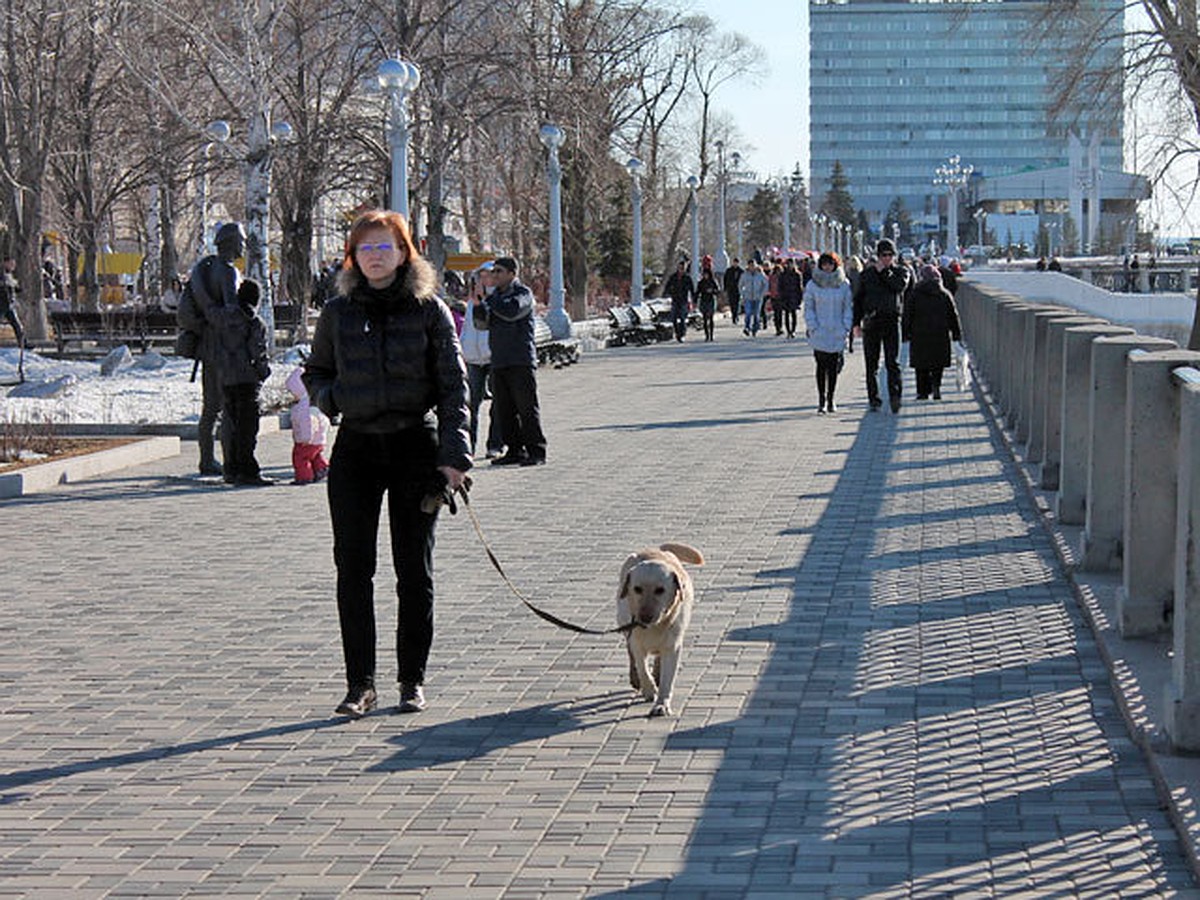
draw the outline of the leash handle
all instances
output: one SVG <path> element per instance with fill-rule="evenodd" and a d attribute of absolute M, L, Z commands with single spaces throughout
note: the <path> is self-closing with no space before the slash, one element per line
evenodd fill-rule
<path fill-rule="evenodd" d="M 462 497 L 462 504 L 465 508 L 490 562 L 512 593 L 534 614 L 557 627 L 577 633 L 600 636 L 617 633 L 624 634 L 637 627 L 635 621 L 609 629 L 593 629 L 571 623 L 537 607 L 524 596 L 507 575 L 484 535 L 479 519 L 471 505 L 466 486 L 461 486 L 455 490 Z"/>

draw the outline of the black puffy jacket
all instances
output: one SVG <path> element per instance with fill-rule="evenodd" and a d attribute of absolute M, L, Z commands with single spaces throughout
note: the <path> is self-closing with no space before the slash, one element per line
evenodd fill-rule
<path fill-rule="evenodd" d="M 900 321 L 903 298 L 911 283 L 911 273 L 905 265 L 890 265 L 881 272 L 871 264 L 861 274 L 853 296 L 853 323 L 869 329 L 876 324 L 887 324 L 894 325 Z"/>
<path fill-rule="evenodd" d="M 365 433 L 388 433 L 422 425 L 430 414 L 436 415 L 439 444 L 437 464 L 465 470 L 471 466 L 467 428 L 468 414 L 466 372 L 452 316 L 447 306 L 435 295 L 436 279 L 428 263 L 415 258 L 401 269 L 400 276 L 390 287 L 379 292 L 362 283 L 355 272 L 344 272 L 338 283 L 344 293 L 326 303 L 320 315 L 303 379 L 313 402 L 328 415 L 342 414 L 342 427 Z"/>

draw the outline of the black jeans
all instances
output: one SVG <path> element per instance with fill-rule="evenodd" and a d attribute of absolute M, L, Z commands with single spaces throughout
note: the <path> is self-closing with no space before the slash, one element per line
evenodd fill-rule
<path fill-rule="evenodd" d="M 343 424 L 335 442 L 328 477 L 328 498 L 334 537 L 334 557 L 337 570 L 337 600 L 347 682 L 350 687 L 374 682 L 376 669 L 376 631 L 373 584 L 377 560 L 378 531 L 383 494 L 387 492 L 392 556 L 398 601 L 396 646 L 399 682 L 423 684 L 433 635 L 433 549 L 437 514 L 421 512 L 421 499 L 430 491 L 436 475 L 436 433 L 425 426 L 386 434 L 356 433 Z"/>
<path fill-rule="evenodd" d="M 223 426 L 221 432 L 224 459 L 223 474 L 226 481 L 237 479 L 252 479 L 259 476 L 260 470 L 255 454 L 259 422 L 258 383 L 242 384 L 224 386 Z"/>
<path fill-rule="evenodd" d="M 500 421 L 501 434 L 509 455 L 545 459 L 547 452 L 547 442 L 541 427 L 535 368 L 528 366 L 509 366 L 499 367 L 492 365 L 494 410 Z"/>
<path fill-rule="evenodd" d="M 820 403 L 833 402 L 838 377 L 842 362 L 842 353 L 813 350 L 816 367 L 816 378 Z"/>
<path fill-rule="evenodd" d="M 898 399 L 902 393 L 901 370 L 898 362 L 899 344 L 898 323 L 893 319 L 884 319 L 862 329 L 862 341 L 866 371 L 866 385 L 871 405 L 878 405 L 880 401 L 877 379 L 877 373 L 881 348 L 882 348 L 887 376 L 888 397 Z"/>

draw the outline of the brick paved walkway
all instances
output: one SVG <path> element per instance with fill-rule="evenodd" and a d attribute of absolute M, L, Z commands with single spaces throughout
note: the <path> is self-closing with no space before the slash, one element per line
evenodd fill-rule
<path fill-rule="evenodd" d="M 540 469 L 478 470 L 474 504 L 512 577 L 551 610 L 597 627 L 611 624 L 616 569 L 630 548 L 670 538 L 694 543 L 707 554 L 672 720 L 648 720 L 626 688 L 621 642 L 557 631 L 524 612 L 489 567 L 464 516 L 439 524 L 439 601 L 427 713 L 406 718 L 384 712 L 348 725 L 330 715 L 343 690 L 324 495 L 320 487 L 230 491 L 192 481 L 195 445 L 182 457 L 0 505 L 5 596 L 0 617 L 0 896 L 145 897 L 239 896 L 564 897 L 892 897 L 956 895 L 1172 896 L 1195 890 L 1142 758 L 1116 712 L 1106 673 L 1034 513 L 972 395 L 951 389 L 941 404 L 910 402 L 898 416 L 866 414 L 860 354 L 848 357 L 838 415 L 817 417 L 808 345 L 719 328 L 717 342 L 610 350 L 541 377 L 551 465 Z M 264 440 L 269 472 L 288 476 L 289 437 Z M 386 703 L 397 701 L 387 636 L 381 649 Z M 381 637 L 395 629 L 393 603 L 381 600 Z"/>

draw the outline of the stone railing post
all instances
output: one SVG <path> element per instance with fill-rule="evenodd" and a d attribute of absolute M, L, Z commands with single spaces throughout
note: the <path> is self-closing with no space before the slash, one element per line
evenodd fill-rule
<path fill-rule="evenodd" d="M 1042 461 L 1040 469 L 1040 486 L 1046 490 L 1057 490 L 1059 483 L 1061 456 L 1062 414 L 1064 391 L 1064 356 L 1065 334 L 1068 329 L 1075 326 L 1108 324 L 1106 320 L 1080 315 L 1047 321 L 1047 333 Z"/>
<path fill-rule="evenodd" d="M 1172 744 L 1179 749 L 1194 752 L 1200 750 L 1200 372 L 1193 368 L 1179 368 L 1172 374 L 1177 386 L 1179 423 L 1177 506 L 1174 581 L 1175 606 L 1174 610 L 1172 676 L 1166 690 L 1165 727 Z"/>
<path fill-rule="evenodd" d="M 1152 634 L 1166 627 L 1173 605 L 1178 470 L 1179 406 L 1172 379 L 1174 368 L 1200 365 L 1200 352 L 1176 350 L 1154 352 L 1131 350 L 1126 365 L 1125 444 L 1124 545 L 1122 584 L 1117 593 L 1118 625 L 1122 637 Z"/>
<path fill-rule="evenodd" d="M 1047 369 L 1047 353 L 1049 338 L 1048 323 L 1055 319 L 1077 318 L 1078 312 L 1052 307 L 1047 307 L 1034 314 L 1034 325 L 1031 367 L 1028 375 L 1026 408 L 1029 420 L 1025 456 L 1027 462 L 1041 463 L 1044 453 L 1044 447 L 1048 374 Z"/>
<path fill-rule="evenodd" d="M 1087 501 L 1087 471 L 1092 421 L 1091 387 L 1092 383 L 1091 363 L 1093 342 L 1100 337 L 1134 334 L 1133 330 L 1123 326 L 1102 324 L 1068 327 L 1064 335 L 1063 376 L 1058 492 L 1055 502 L 1057 520 L 1063 524 L 1082 525 L 1085 521 Z"/>
<path fill-rule="evenodd" d="M 1165 351 L 1177 346 L 1169 340 L 1136 335 L 1101 337 L 1092 342 L 1091 383 L 1088 401 L 1091 426 L 1088 449 L 1085 525 L 1080 548 L 1080 565 L 1083 570 L 1102 571 L 1120 569 L 1123 552 L 1124 500 L 1125 495 L 1126 363 L 1129 352 L 1136 349 Z"/>

